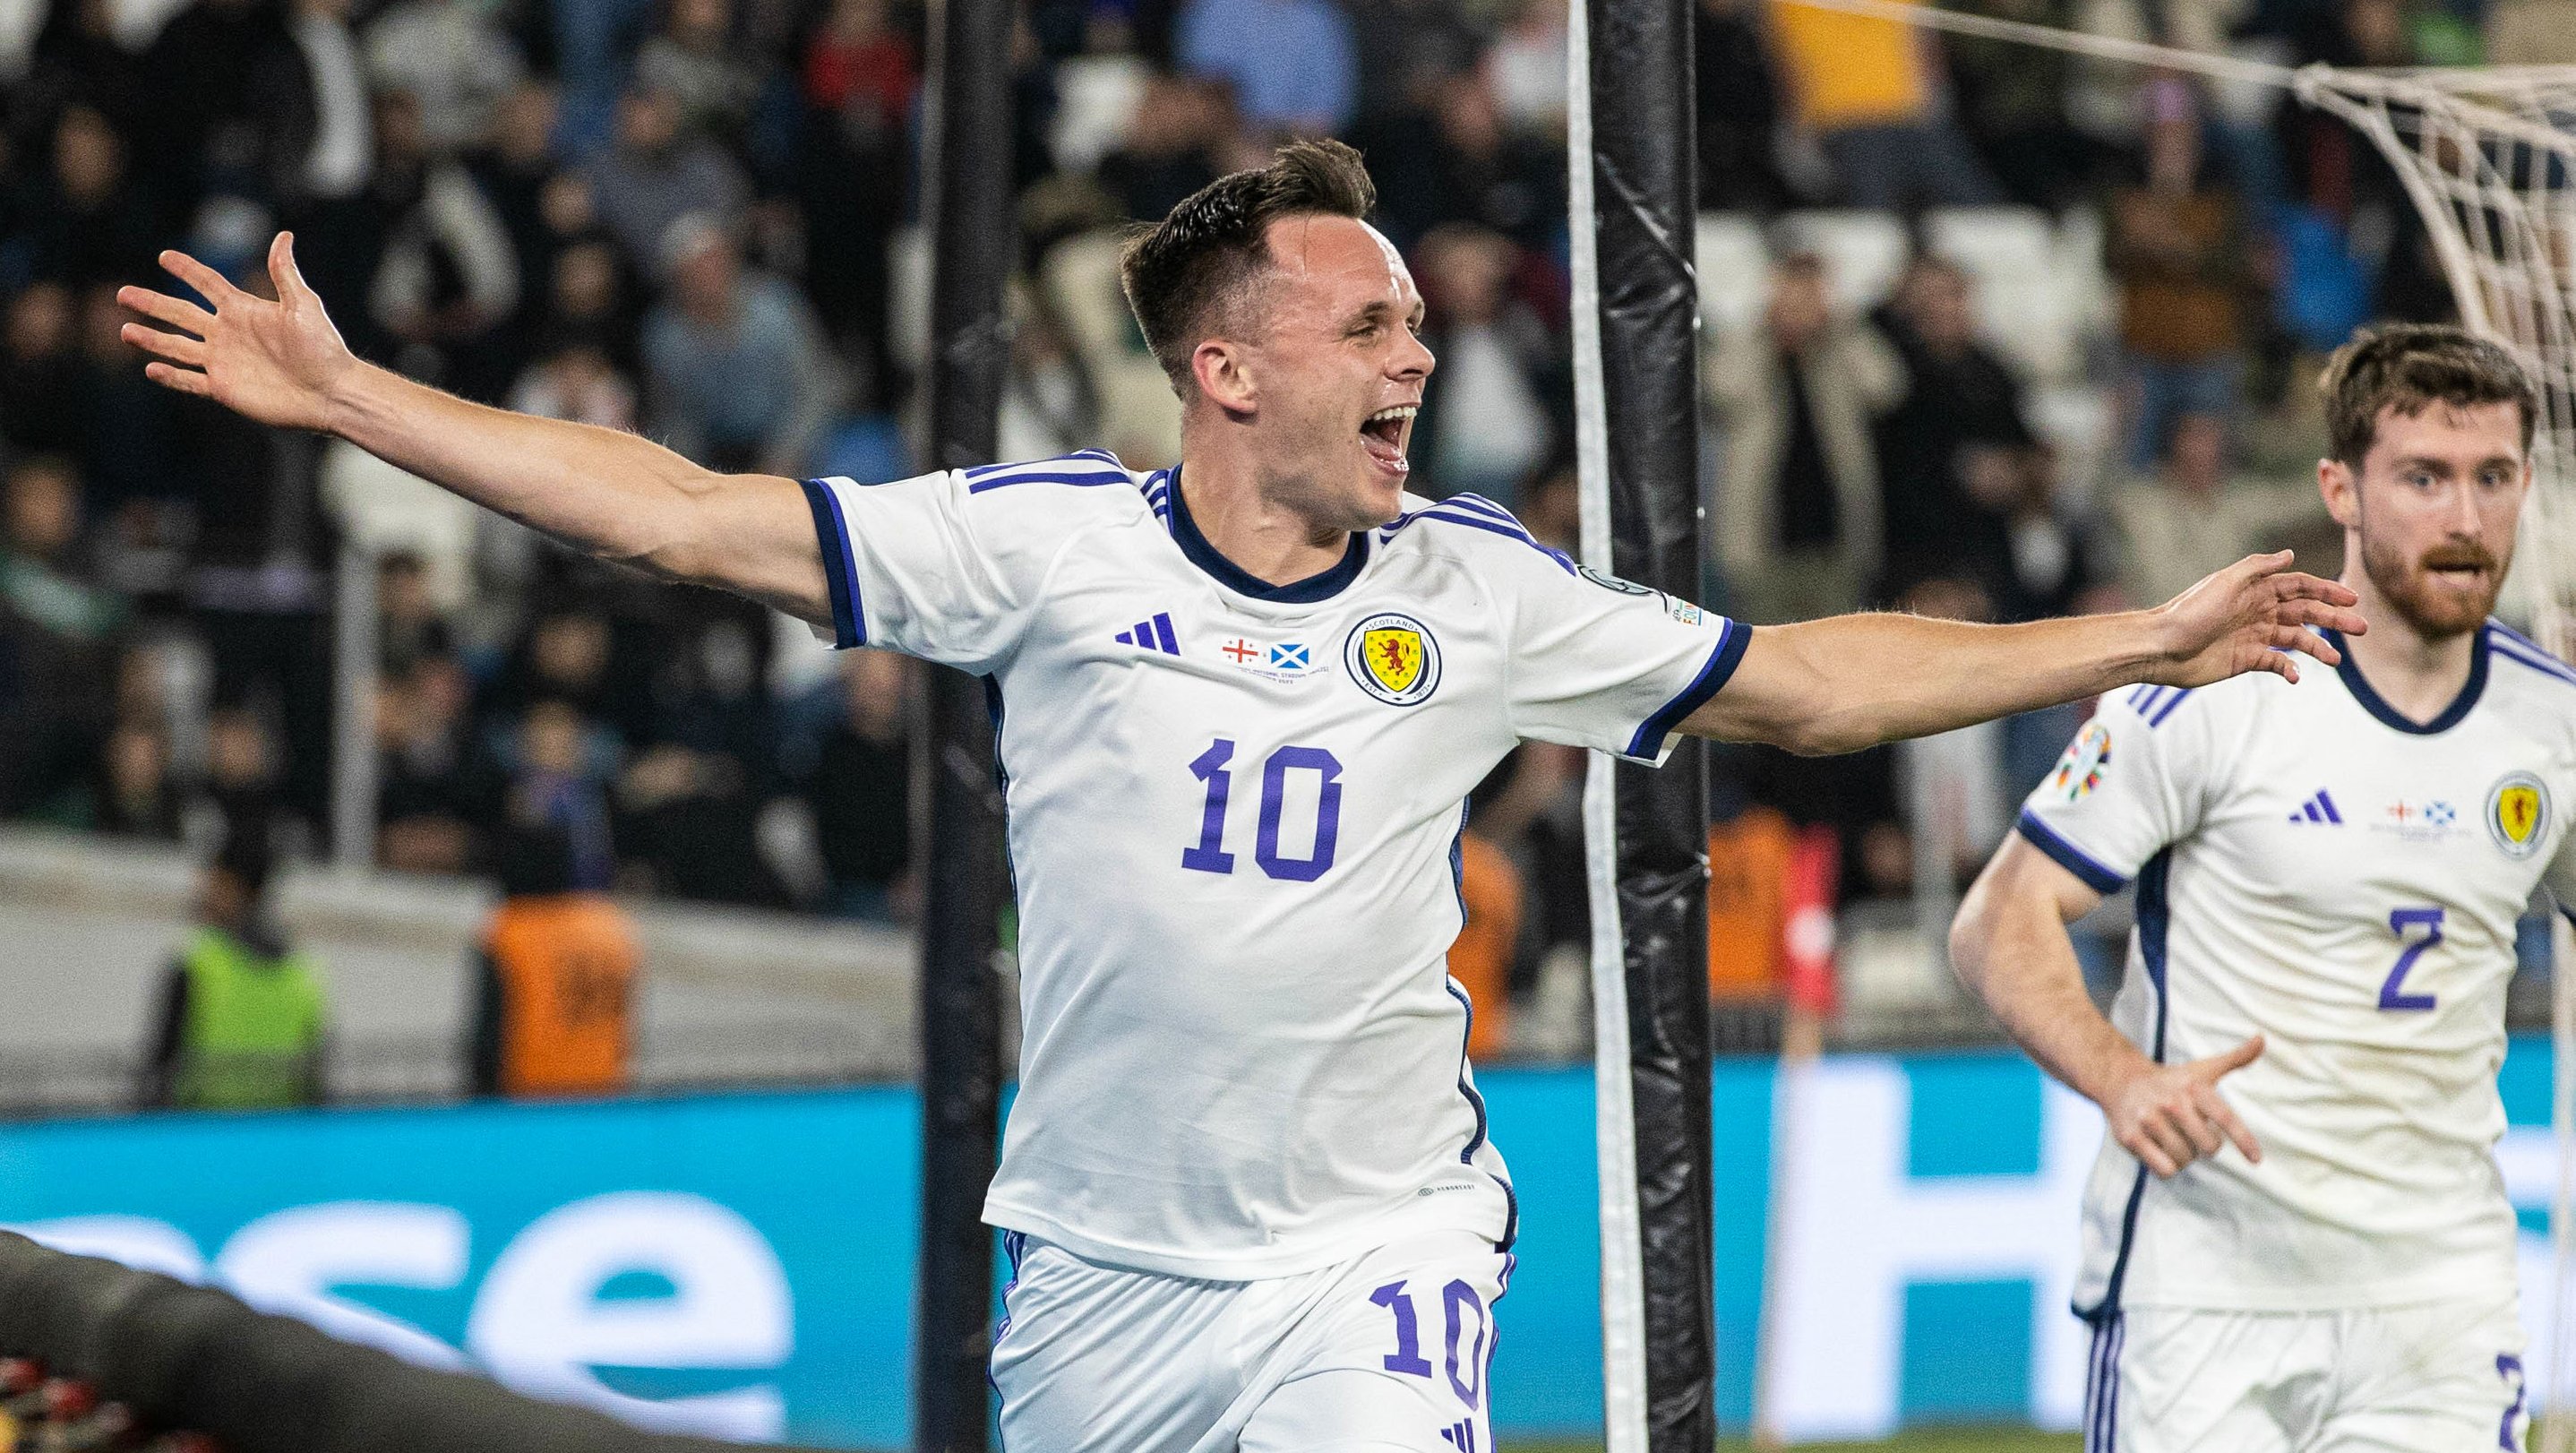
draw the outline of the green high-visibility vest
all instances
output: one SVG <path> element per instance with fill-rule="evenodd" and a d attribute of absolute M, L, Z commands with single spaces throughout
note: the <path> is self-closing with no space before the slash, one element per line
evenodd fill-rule
<path fill-rule="evenodd" d="M 317 1052 L 323 1029 L 323 996 L 307 962 L 297 953 L 274 958 L 258 954 L 231 934 L 212 928 L 202 930 L 189 942 L 181 963 L 188 978 L 187 1014 L 173 1099 L 181 1107 L 235 1109 L 296 1105 L 307 1101 L 309 1058 Z"/>

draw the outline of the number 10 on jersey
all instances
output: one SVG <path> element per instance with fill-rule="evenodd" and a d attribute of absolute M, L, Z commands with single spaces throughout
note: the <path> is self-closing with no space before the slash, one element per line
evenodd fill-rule
<path fill-rule="evenodd" d="M 1254 857 L 1261 870 L 1272 879 L 1312 882 L 1333 866 L 1341 801 L 1341 764 L 1329 751 L 1316 747 L 1283 746 L 1272 752 L 1262 764 L 1262 790 Z M 1188 764 L 1190 773 L 1206 786 L 1198 842 L 1180 855 L 1183 868 L 1207 873 L 1232 874 L 1237 859 L 1224 845 L 1236 742 L 1220 737 Z M 1318 780 L 1312 845 L 1306 857 L 1287 857 L 1280 848 L 1289 777 L 1293 772 L 1313 772 Z"/>

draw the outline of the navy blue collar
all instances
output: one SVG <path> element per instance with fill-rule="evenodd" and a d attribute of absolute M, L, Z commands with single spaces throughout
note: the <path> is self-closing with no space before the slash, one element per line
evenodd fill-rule
<path fill-rule="evenodd" d="M 2328 627 L 2319 627 L 2320 633 L 2342 654 L 2337 670 L 2349 693 L 2368 713 L 2390 728 L 2413 735 L 2432 735 L 2446 731 L 2464 718 L 2480 698 L 2489 673 L 2488 631 L 2482 626 L 2474 632 L 2471 670 L 2458 695 L 2432 720 L 2420 724 L 2400 714 L 2381 697 L 2362 674 L 2354 656 L 2339 633 Z"/>
<path fill-rule="evenodd" d="M 1183 493 L 1179 466 L 1175 466 L 1170 475 L 1171 534 L 1186 558 L 1227 588 L 1250 598 L 1283 603 L 1310 603 L 1325 600 L 1339 593 L 1357 577 L 1368 558 L 1368 532 L 1353 532 L 1343 558 L 1320 573 L 1281 586 L 1259 579 L 1226 558 L 1208 542 L 1193 521 Z"/>

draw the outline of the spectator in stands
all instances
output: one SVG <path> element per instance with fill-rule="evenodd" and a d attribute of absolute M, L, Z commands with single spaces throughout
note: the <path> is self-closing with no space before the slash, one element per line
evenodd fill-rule
<path fill-rule="evenodd" d="M 431 151 L 449 154 L 482 144 L 493 131 L 497 109 L 520 83 L 525 70 L 518 49 L 496 20 L 496 7 L 481 0 L 396 0 L 367 25 L 364 38 L 369 77 L 377 89 L 403 92 L 417 98 L 420 126 Z"/>
<path fill-rule="evenodd" d="M 539 354 L 549 354 L 578 346 L 595 350 L 620 374 L 630 376 L 641 364 L 640 313 L 634 300 L 640 288 L 604 235 L 573 240 L 556 256 L 543 312 L 534 331 Z M 581 184 L 567 180 L 569 190 L 581 191 Z"/>
<path fill-rule="evenodd" d="M 462 163 L 433 149 L 417 98 L 404 91 L 384 91 L 377 96 L 375 118 L 378 159 L 372 195 L 381 250 L 367 301 L 373 320 L 397 349 L 395 360 L 401 371 L 487 402 L 503 395 L 514 372 L 499 329 L 517 310 L 520 275 L 511 239 L 500 217 Z"/>
<path fill-rule="evenodd" d="M 570 844 L 573 887 L 581 892 L 604 892 L 615 884 L 616 864 L 604 787 L 617 758 L 616 743 L 563 700 L 545 699 L 530 705 L 504 744 L 503 766 L 509 777 L 500 812 L 510 822 L 562 830 Z"/>
<path fill-rule="evenodd" d="M 868 648 L 841 653 L 836 662 L 838 681 L 833 710 L 803 791 L 814 813 L 832 911 L 848 916 L 910 920 L 917 912 L 919 887 L 913 872 L 909 806 L 912 752 L 910 725 L 918 671 L 906 657 Z"/>
<path fill-rule="evenodd" d="M 64 109 L 53 127 L 48 173 L 26 201 L 34 276 L 62 284 L 75 292 L 95 283 L 122 283 L 146 278 L 168 225 L 155 184 L 128 171 L 126 144 L 103 112 L 89 104 L 74 104 Z"/>
<path fill-rule="evenodd" d="M 150 103 L 133 123 L 137 164 L 153 170 L 174 193 L 173 204 L 182 213 L 194 207 L 215 158 L 257 149 L 249 85 L 265 54 L 284 36 L 277 8 L 260 0 L 197 0 L 178 9 L 137 58 L 137 70 Z"/>
<path fill-rule="evenodd" d="M 618 372 L 596 345 L 572 344 L 544 356 L 529 368 L 511 394 L 509 406 L 513 411 L 631 431 L 637 424 L 635 387 Z"/>
<path fill-rule="evenodd" d="M 1180 10 L 1173 37 L 1173 61 L 1186 73 L 1230 83 L 1246 123 L 1259 132 L 1320 136 L 1340 133 L 1356 114 L 1358 69 L 1349 19 L 1328 0 L 1186 0 Z"/>
<path fill-rule="evenodd" d="M 1432 227 L 1445 222 L 1472 222 L 1502 234 L 1530 251 L 1552 255 L 1564 222 L 1566 162 L 1561 144 L 1554 138 L 1509 129 L 1484 72 L 1474 69 L 1447 76 L 1429 87 L 1429 110 L 1390 117 L 1365 137 L 1372 173 L 1379 179 L 1381 219 L 1390 238 L 1409 250 Z"/>
<path fill-rule="evenodd" d="M 155 724 L 126 719 L 112 729 L 101 749 L 99 778 L 87 825 L 104 834 L 175 843 L 180 837 L 179 802 L 171 777 L 171 755 L 168 734 Z"/>
<path fill-rule="evenodd" d="M 374 720 L 379 755 L 376 860 L 383 868 L 404 872 L 451 873 L 462 871 L 477 855 L 475 820 L 485 805 L 475 783 L 467 713 L 471 688 L 461 665 L 442 649 L 416 654 L 380 681 Z"/>
<path fill-rule="evenodd" d="M 679 108 L 681 128 L 740 151 L 762 87 L 762 76 L 744 55 L 732 36 L 734 15 L 731 0 L 663 0 L 664 20 L 661 30 L 646 40 L 637 55 L 636 74 L 639 84 L 672 96 Z"/>
<path fill-rule="evenodd" d="M 303 825 L 292 818 L 280 803 L 281 750 L 276 733 L 258 704 L 234 699 L 216 707 L 207 717 L 205 774 L 191 816 L 210 818 L 222 834 L 273 848 L 303 832 Z"/>
<path fill-rule="evenodd" d="M 136 364 L 137 354 L 118 337 L 121 325 L 131 317 L 115 301 L 113 285 L 99 284 L 80 299 L 80 377 L 76 385 L 92 422 L 83 428 L 78 457 L 94 513 L 102 520 L 112 519 L 130 502 L 167 501 L 178 492 L 170 394 L 145 378 Z"/>
<path fill-rule="evenodd" d="M 2129 405 L 2126 456 L 2133 473 L 2150 471 L 2177 417 L 2191 412 L 2233 417 L 2242 375 L 2241 357 L 2254 281 L 2245 226 L 2237 202 L 2204 168 L 2198 107 L 2188 83 L 2167 75 L 2147 82 L 2144 174 L 2141 182 L 2114 191 L 2107 210 L 2106 262 L 2118 289 L 2119 328 Z"/>
<path fill-rule="evenodd" d="M 615 801 L 622 864 L 657 889 L 699 899 L 759 906 L 784 906 L 789 897 L 758 831 L 761 812 L 777 792 L 772 704 L 765 686 L 770 618 L 763 609 L 727 599 L 702 601 L 661 633 L 654 694 L 658 705 L 648 744 L 640 746 L 617 779 Z"/>
<path fill-rule="evenodd" d="M 1763 327 L 1720 342 L 1708 373 L 1709 402 L 1728 432 L 1711 527 L 1717 554 L 1741 617 L 1760 624 L 1805 619 L 1856 609 L 1882 566 L 1882 503 L 1871 433 L 1876 420 L 1901 399 L 1905 373 L 1894 352 L 1874 329 L 1834 311 L 1821 258 L 1797 251 L 1775 262 Z"/>
<path fill-rule="evenodd" d="M 764 273 L 745 271 L 732 238 L 712 218 L 691 215 L 674 224 L 661 252 L 670 295 L 645 321 L 644 344 L 655 424 L 671 447 L 710 466 L 800 477 L 841 395 L 840 380 L 809 308 L 791 288 Z"/>
<path fill-rule="evenodd" d="M 1417 248 L 1417 268 L 1428 311 L 1425 341 L 1439 360 L 1442 387 L 1429 393 L 1413 434 L 1412 457 L 1420 478 L 1415 487 L 1439 496 L 1474 492 L 1513 508 L 1513 487 L 1569 431 L 1553 417 L 1550 401 L 1569 392 L 1561 383 L 1557 341 L 1533 311 L 1510 294 L 1518 252 L 1506 238 L 1471 224 L 1448 224 L 1427 234 Z"/>
<path fill-rule="evenodd" d="M 38 282 L 22 290 L 9 304 L 0 360 L 0 435 L 17 450 L 76 456 L 86 450 L 97 424 L 91 404 L 90 381 L 76 347 L 73 294 L 56 282 Z"/>
<path fill-rule="evenodd" d="M 82 485 L 73 462 L 58 455 L 36 455 L 21 459 L 7 472 L 5 496 L 0 498 L 0 610 L 68 642 L 96 643 L 107 640 L 127 618 L 127 604 L 95 584 L 78 553 L 82 537 Z"/>
<path fill-rule="evenodd" d="M 1762 22 L 1763 0 L 1700 0 L 1694 12 L 1694 54 L 1701 203 L 1704 209 L 1770 212 L 1788 204 L 1793 193 L 1778 164 L 1781 99 Z"/>
<path fill-rule="evenodd" d="M 286 0 L 284 33 L 274 35 L 250 64 L 246 103 L 258 141 L 266 189 L 289 224 L 297 226 L 305 273 L 322 297 L 361 298 L 373 261 L 373 240 L 364 224 L 363 193 L 371 175 L 374 146 L 366 77 L 348 21 L 352 0 Z M 343 328 L 358 309 L 342 308 Z"/>
<path fill-rule="evenodd" d="M 1997 203 L 2002 195 L 1950 113 L 1937 42 L 1932 35 L 1898 22 L 1791 4 L 1773 3 L 1770 13 L 1783 85 L 1798 124 L 1821 145 L 1838 178 L 1841 201 L 1852 207 L 1879 210 Z"/>
<path fill-rule="evenodd" d="M 1996 456 L 2027 449 L 2035 442 L 2023 414 L 2021 384 L 2006 362 L 1977 338 L 1970 277 L 1953 263 L 1927 253 L 1917 253 L 1901 276 L 1879 321 L 1904 365 L 1906 388 L 1902 401 L 1878 422 L 1877 442 L 1885 499 L 1888 570 L 1900 583 L 1940 572 L 1989 547 L 2000 529 L 2000 517 L 1974 500 L 1970 476 L 2005 463 Z"/>
<path fill-rule="evenodd" d="M 596 225 L 586 187 L 575 177 L 566 176 L 553 149 L 553 133 L 559 112 L 555 91 L 540 82 L 523 81 L 494 101 L 487 145 L 466 154 L 473 176 L 508 235 L 518 274 L 518 314 L 512 323 L 519 349 L 527 348 L 548 296 L 555 259 L 570 238 L 556 231 L 545 203 L 550 188 L 559 181 L 580 194 L 579 217 L 569 219 L 583 226 Z"/>
<path fill-rule="evenodd" d="M 795 168 L 806 255 L 817 263 L 806 268 L 805 287 L 822 325 L 854 370 L 861 391 L 882 408 L 901 393 L 887 336 L 890 277 L 887 254 L 893 234 L 904 221 L 912 147 L 909 129 L 920 79 L 913 44 L 889 21 L 886 0 L 835 0 L 828 17 L 811 38 L 802 69 L 803 114 Z"/>
<path fill-rule="evenodd" d="M 1146 80 L 1124 132 L 1122 144 L 1102 158 L 1096 173 L 1099 184 L 1115 199 L 1127 218 L 1138 220 L 1162 216 L 1170 207 L 1215 180 L 1233 142 L 1237 119 L 1227 90 L 1219 83 L 1171 75 L 1153 75 Z"/>
<path fill-rule="evenodd" d="M 2076 62 L 2057 50 L 1983 37 L 1944 37 L 1960 126 L 2012 202 L 2058 212 L 2087 201 L 2099 169 L 2098 146 L 2070 123 L 2067 99 Z M 2126 0 L 2086 4 L 2080 26 L 2076 0 L 1965 0 L 1958 8 L 1982 16 L 2061 29 L 2098 30 L 2101 16 Z M 2213 35 L 2205 41 L 2165 41 L 2214 52 L 2222 49 L 2223 36 Z M 2169 16 L 2190 8 L 2184 2 L 2158 3 Z"/>
<path fill-rule="evenodd" d="M 2195 567 L 2218 568 L 2259 550 L 2279 548 L 2293 527 L 2316 517 L 2318 500 L 2313 482 L 2264 481 L 2233 470 L 2226 419 L 2214 413 L 2185 413 L 2175 420 L 2157 472 L 2122 483 L 2112 493 L 2108 508 L 2119 537 L 2122 578 L 2132 601 L 2168 600 L 2199 579 Z"/>
<path fill-rule="evenodd" d="M 632 926 L 621 909 L 605 895 L 577 890 L 572 842 L 561 827 L 514 823 L 503 834 L 496 867 L 502 898 L 482 930 L 475 954 L 467 1078 L 469 1094 L 543 1096 L 616 1093 L 628 1084 L 633 1041 L 633 1006 L 641 956 Z"/>
<path fill-rule="evenodd" d="M 318 1104 L 323 1098 L 327 1010 L 323 988 L 311 962 L 291 950 L 266 912 L 272 861 L 267 842 L 257 834 L 229 834 L 201 874 L 196 907 L 198 929 L 166 973 L 139 1090 L 142 1103 L 153 1107 L 238 1110 Z"/>
<path fill-rule="evenodd" d="M 1543 133 L 1563 132 L 1568 119 L 1568 0 L 1519 0 L 1505 11 L 1507 18 L 1485 55 L 1483 64 L 1506 125 L 1516 130 Z"/>
<path fill-rule="evenodd" d="M 1990 466 L 1971 474 L 1971 500 L 2000 519 L 2002 551 L 1980 562 L 1984 592 L 1993 605 L 1995 620 L 2022 621 L 2103 612 L 2121 607 L 2112 543 L 2092 518 L 2071 506 L 2061 489 L 2056 456 L 2044 443 L 1992 450 Z M 2050 756 L 2081 722 L 2070 717 L 2066 731 L 2056 734 Z"/>
<path fill-rule="evenodd" d="M 78 815 L 76 799 L 96 777 L 99 743 L 112 715 L 115 635 L 127 618 L 127 603 L 95 585 L 81 556 L 81 485 L 71 462 L 60 456 L 29 456 L 10 468 L 0 500 L 0 814 L 39 813 L 66 821 Z"/>
<path fill-rule="evenodd" d="M 713 141 L 684 131 L 682 102 L 668 90 L 640 84 L 630 87 L 618 103 L 616 146 L 587 170 L 597 216 L 614 237 L 629 263 L 640 267 L 660 260 L 669 229 L 682 218 L 697 213 L 729 226 L 748 200 L 748 188 L 738 166 Z"/>

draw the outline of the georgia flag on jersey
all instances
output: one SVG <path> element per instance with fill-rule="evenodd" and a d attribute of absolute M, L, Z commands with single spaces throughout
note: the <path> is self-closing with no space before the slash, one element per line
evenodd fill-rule
<path fill-rule="evenodd" d="M 2505 1050 L 2504 996 L 2515 965 L 2516 922 L 2544 878 L 2562 905 L 2576 905 L 2576 672 L 2493 622 L 2478 632 L 2465 688 L 2435 719 L 2417 724 L 2387 706 L 2347 654 L 2339 671 L 2309 669 L 2295 685 L 2257 672 L 2193 691 L 2147 685 L 2111 695 L 2026 805 L 2021 833 L 2099 892 L 2137 881 L 2136 924 L 2113 1022 L 2149 1055 L 2169 1064 L 2216 1055 L 2262 1032 L 2265 1052 L 2218 1086 L 2265 1151 L 2257 1166 L 2231 1148 L 2162 1182 L 2107 1137 L 2088 1186 L 2076 1307 L 2087 1314 L 2138 1304 L 2249 1311 L 2309 1311 L 2512 1294 L 2516 1227 L 2491 1150 L 2506 1125 L 2495 1081 Z"/>
<path fill-rule="evenodd" d="M 1252 578 L 1211 549 L 1190 521 L 1174 473 L 1133 474 L 1102 452 L 864 486 L 840 478 L 807 484 L 828 569 L 837 645 L 878 645 L 989 676 L 995 687 L 1020 930 L 1024 1034 L 1019 1087 L 985 1218 L 1103 1263 L 1229 1281 L 1309 1271 L 1415 1230 L 1460 1228 L 1508 1244 L 1515 1206 L 1463 1053 L 1469 1006 L 1446 974 L 1445 951 L 1462 924 L 1456 861 L 1466 794 L 1524 737 L 1661 761 L 1677 724 L 1723 685 L 1745 648 L 1746 629 L 1659 593 L 1584 571 L 1532 539 L 1505 509 L 1474 497 L 1405 502 L 1402 518 L 1358 536 L 1334 568 L 1283 588 Z"/>

